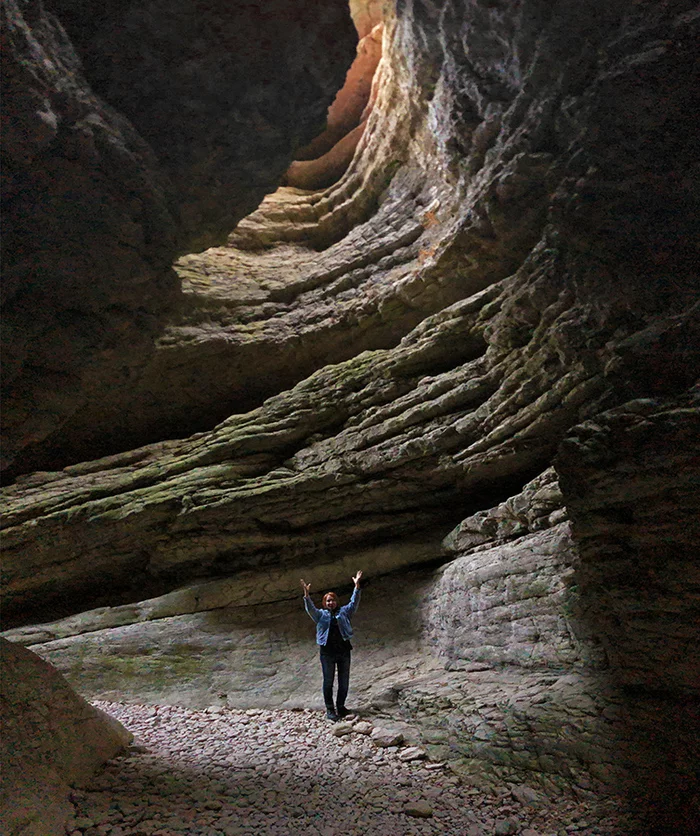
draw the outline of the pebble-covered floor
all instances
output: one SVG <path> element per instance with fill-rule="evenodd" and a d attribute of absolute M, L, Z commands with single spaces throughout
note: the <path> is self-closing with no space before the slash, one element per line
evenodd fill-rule
<path fill-rule="evenodd" d="M 209 709 L 205 711 L 100 702 L 95 704 L 121 721 L 137 738 L 127 754 L 110 761 L 86 789 L 72 793 L 75 814 L 67 828 L 67 834 L 91 836 L 230 836 L 246 834 L 282 836 L 336 836 L 355 833 L 364 836 L 411 836 L 415 834 L 445 834 L 449 836 L 545 836 L 576 833 L 628 836 L 630 822 L 622 823 L 612 807 L 595 807 L 568 799 L 548 800 L 523 787 L 506 787 L 492 796 L 462 784 L 448 769 L 421 759 L 401 760 L 421 753 L 406 746 L 378 747 L 369 735 L 371 718 L 352 718 L 349 723 L 334 725 L 318 712 Z"/>

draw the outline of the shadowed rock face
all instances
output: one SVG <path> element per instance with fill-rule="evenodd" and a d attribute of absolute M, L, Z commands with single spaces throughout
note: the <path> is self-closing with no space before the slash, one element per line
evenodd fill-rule
<path fill-rule="evenodd" d="M 150 351 L 163 313 L 172 307 L 177 294 L 177 280 L 170 268 L 178 234 L 177 208 L 153 152 L 128 121 L 96 96 L 82 73 L 80 61 L 59 23 L 45 12 L 39 1 L 19 5 L 11 1 L 3 5 L 3 64 L 3 330 L 3 457 L 7 465 L 24 449 L 41 442 L 87 402 L 101 375 L 128 377 Z"/>
<path fill-rule="evenodd" d="M 20 3 L 10 0 L 4 5 L 3 80 L 3 335 L 4 466 L 15 472 L 86 457 L 76 449 L 125 449 L 129 444 L 114 425 L 110 410 L 98 406 L 113 391 L 119 400 L 129 390 L 151 353 L 167 318 L 176 312 L 181 288 L 171 268 L 174 255 L 223 241 L 239 219 L 255 208 L 265 192 L 273 190 L 297 148 L 317 134 L 352 57 L 355 36 L 345 2 L 194 3 L 104 3 L 97 14 L 92 4 L 70 0 Z M 77 429 L 85 418 L 93 428 L 88 434 Z"/>
<path fill-rule="evenodd" d="M 255 209 L 264 193 L 275 186 L 287 165 L 291 153 L 317 131 L 350 63 L 354 38 L 347 5 L 341 2 L 270 0 L 241 4 L 222 2 L 107 2 L 95 16 L 86 0 L 49 0 L 46 5 L 61 19 L 81 58 L 86 76 L 95 92 L 128 118 L 154 151 L 174 190 L 182 226 L 179 250 L 191 251 L 223 241 L 239 219 Z"/>
<path fill-rule="evenodd" d="M 694 21 L 675 6 L 666 16 L 651 4 L 613 4 L 604 12 L 529 2 L 515 16 L 496 5 L 454 4 L 438 20 L 418 4 L 386 20 L 385 57 L 375 75 L 376 101 L 351 168 L 335 187 L 310 194 L 286 190 L 271 197 L 237 229 L 226 252 L 187 257 L 177 268 L 183 288 L 175 309 L 156 317 L 124 315 L 124 352 L 111 346 L 107 355 L 120 373 L 101 373 L 99 364 L 90 365 L 92 394 L 74 380 L 83 407 L 45 443 L 38 440 L 60 422 L 51 405 L 62 398 L 73 409 L 67 385 L 41 384 L 41 362 L 25 363 L 28 376 L 37 375 L 35 402 L 27 402 L 19 380 L 17 421 L 40 422 L 32 449 L 15 466 L 15 472 L 46 469 L 208 429 L 235 412 L 247 411 L 326 364 L 349 358 L 365 348 L 390 348 L 425 316 L 516 272 L 536 252 L 538 279 L 527 266 L 518 286 L 548 277 L 570 296 L 569 352 L 559 352 L 560 364 L 573 357 L 595 363 L 599 344 L 611 347 L 656 322 L 654 340 L 678 352 L 676 333 L 666 338 L 659 317 L 694 303 L 697 172 L 688 121 L 698 92 L 686 84 L 685 68 L 692 63 Z M 56 302 L 54 296 L 31 303 L 33 331 L 20 322 L 23 347 L 38 345 L 42 318 Z M 654 385 L 681 390 L 692 376 L 691 347 L 671 375 L 656 373 Z M 511 324 L 524 342 L 545 303 L 534 297 Z M 171 179 L 185 167 L 167 163 L 176 146 L 171 139 L 149 137 Z M 649 370 L 638 373 L 629 367 L 615 386 L 649 387 Z M 126 115 L 157 125 L 147 112 L 131 106 Z M 151 324 L 147 339 L 138 340 L 132 322 Z M 66 351 L 52 350 L 51 363 L 69 363 Z M 109 90 L 118 89 L 118 62 L 108 62 L 113 76 Z M 202 103 L 215 112 L 221 101 L 213 95 Z M 15 412 L 6 408 L 8 428 L 13 426 Z M 125 98 L 131 102 L 132 87 L 124 81 Z M 269 248 L 259 259 L 247 254 Z M 241 190 L 228 189 L 228 202 Z"/>
<path fill-rule="evenodd" d="M 67 800 L 69 788 L 84 785 L 101 764 L 125 748 L 134 737 L 121 724 L 76 695 L 58 671 L 30 651 L 0 638 L 3 675 L 0 681 L 0 700 L 3 722 L 2 750 L 3 760 L 3 785 L 0 801 L 3 825 L 7 833 L 20 833 L 26 836 L 51 836 L 65 832 L 64 823 L 72 809 Z"/>
<path fill-rule="evenodd" d="M 556 461 L 581 557 L 578 582 L 591 610 L 590 618 L 602 627 L 607 658 L 622 683 L 631 688 L 671 694 L 678 698 L 696 693 L 700 677 L 700 657 L 696 644 L 696 630 L 700 613 L 697 596 L 698 584 L 697 545 L 700 534 L 700 495 L 698 491 L 697 446 L 700 416 L 697 393 L 667 404 L 648 399 L 629 402 L 575 428 L 563 443 Z"/>
<path fill-rule="evenodd" d="M 694 163 L 683 117 L 691 18 L 623 4 L 600 17 L 532 2 L 515 19 L 492 5 L 451 6 L 439 20 L 399 7 L 385 38 L 388 48 L 378 70 L 377 100 L 353 165 L 335 187 L 316 194 L 281 190 L 237 228 L 229 248 L 188 257 L 176 265 L 184 280 L 181 313 L 167 325 L 129 394 L 120 389 L 83 413 L 83 430 L 94 435 L 107 430 L 97 411 L 113 409 L 112 433 L 170 433 L 191 414 L 215 420 L 238 399 L 247 407 L 320 369 L 248 414 L 233 416 L 211 431 L 21 482 L 7 494 L 8 610 L 45 605 L 69 588 L 87 604 L 97 577 L 121 594 L 150 580 L 157 587 L 212 573 L 223 574 L 304 554 L 306 562 L 343 541 L 348 547 L 454 521 L 483 502 L 479 491 L 508 493 L 548 465 L 564 433 L 581 419 L 630 397 L 671 395 L 691 385 L 697 366 L 695 286 L 683 246 L 660 257 L 657 239 L 692 231 L 677 201 L 691 201 Z M 88 572 L 78 554 L 93 553 Z"/>
<path fill-rule="evenodd" d="M 270 636 L 245 620 L 245 605 L 279 606 L 279 631 L 302 647 L 289 607 L 301 569 L 337 586 L 360 566 L 370 576 L 425 567 L 402 600 L 416 615 L 399 654 L 408 664 L 379 689 L 369 662 L 360 685 L 368 706 L 399 714 L 465 776 L 490 766 L 528 772 L 585 789 L 624 784 L 626 774 L 653 781 L 666 753 L 675 753 L 648 832 L 689 832 L 697 799 L 690 746 L 681 745 L 671 729 L 683 727 L 692 743 L 697 732 L 696 533 L 687 520 L 697 518 L 697 401 L 692 394 L 700 362 L 697 290 L 698 171 L 691 118 L 699 91 L 691 78 L 698 23 L 693 4 L 524 2 L 449 2 L 440 7 L 418 0 L 388 9 L 371 110 L 350 166 L 338 182 L 318 192 L 282 187 L 237 225 L 225 245 L 175 262 L 182 292 L 129 382 L 90 400 L 44 461 L 65 469 L 24 475 L 5 491 L 5 615 L 11 622 L 35 623 L 101 606 L 107 609 L 19 633 L 73 674 L 105 636 L 115 650 L 107 694 L 92 671 L 86 681 L 92 694 L 175 699 L 172 681 L 143 678 L 132 653 L 168 622 L 174 648 L 186 635 L 207 657 L 199 670 L 183 670 L 191 705 L 218 699 L 221 677 L 210 652 L 221 638 L 248 635 L 261 652 Z M 231 689 L 230 704 L 244 704 L 254 687 L 276 706 L 290 687 L 289 670 L 276 683 L 253 665 Z M 392 654 L 379 644 L 374 659 L 380 668 Z M 115 89 L 116 77 L 99 79 L 99 92 Z M 297 700 L 307 699 L 308 681 L 299 679 Z M 179 183 L 166 154 L 163 169 Z"/>
<path fill-rule="evenodd" d="M 555 461 L 579 553 L 575 578 L 578 616 L 593 627 L 605 653 L 611 678 L 625 690 L 624 708 L 630 719 L 630 732 L 620 739 L 621 755 L 648 770 L 649 780 L 641 784 L 632 770 L 622 779 L 633 804 L 648 812 L 648 832 L 693 833 L 700 804 L 697 759 L 700 735 L 698 626 L 700 622 L 698 544 L 700 533 L 700 492 L 698 488 L 698 443 L 700 424 L 700 398 L 697 388 L 687 396 L 664 402 L 648 399 L 632 400 L 573 429 L 563 443 Z"/>

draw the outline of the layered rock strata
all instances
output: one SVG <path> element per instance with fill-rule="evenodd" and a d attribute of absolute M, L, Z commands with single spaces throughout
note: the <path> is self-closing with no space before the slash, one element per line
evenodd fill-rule
<path fill-rule="evenodd" d="M 563 373 L 558 353 L 567 349 L 553 323 L 570 315 L 554 281 L 539 276 L 540 299 L 549 299 L 533 335 L 524 346 L 517 341 L 510 311 L 526 307 L 511 283 L 498 284 L 425 320 L 396 350 L 365 353 L 353 360 L 324 369 L 249 414 L 230 418 L 213 431 L 185 441 L 159 444 L 104 461 L 70 467 L 62 473 L 32 476 L 7 489 L 4 525 L 6 615 L 30 610 L 68 592 L 87 603 L 104 584 L 130 595 L 187 579 L 280 564 L 321 562 L 330 549 L 350 549 L 457 521 L 500 487 L 522 481 L 554 454 L 558 438 L 591 399 L 605 391 L 602 376 L 593 374 L 592 363 L 572 363 Z M 89 565 L 78 555 L 91 553 Z M 433 374 L 441 366 L 449 371 Z"/>
<path fill-rule="evenodd" d="M 660 313 L 685 304 L 694 283 L 692 252 L 698 233 L 692 222 L 697 171 L 692 159 L 687 118 L 695 92 L 682 86 L 695 24 L 681 7 L 665 13 L 642 4 L 610 8 L 605 20 L 563 7 L 553 15 L 548 5 L 533 2 L 511 19 L 494 7 L 452 5 L 440 21 L 415 9 L 387 19 L 386 54 L 376 73 L 376 102 L 352 164 L 340 183 L 325 192 L 274 198 L 236 232 L 233 246 L 251 249 L 289 241 L 302 247 L 255 263 L 231 251 L 184 265 L 184 296 L 158 333 L 154 352 L 139 349 L 139 364 L 121 384 L 113 376 L 46 453 L 26 461 L 19 469 L 60 464 L 161 438 L 203 430 L 235 411 L 245 410 L 325 364 L 364 348 L 391 346 L 424 316 L 516 271 L 539 241 L 545 256 L 536 269 L 555 273 L 592 319 L 585 327 L 605 338 L 598 318 L 603 309 L 617 341 L 645 328 Z M 257 381 L 246 371 L 262 363 Z M 571 347 L 575 356 L 585 354 L 583 344 Z M 474 55 L 482 55 L 479 67 L 470 66 Z M 596 55 L 585 44 L 599 43 Z M 318 303 L 328 312 L 319 320 Z"/>
<path fill-rule="evenodd" d="M 346 2 L 311 0 L 302 4 L 279 0 L 233 6 L 225 2 L 204 3 L 174 2 L 165 6 L 157 0 L 140 3 L 108 3 L 99 17 L 86 14 L 85 0 L 47 0 L 46 5 L 60 18 L 80 57 L 86 76 L 96 93 L 127 118 L 155 152 L 176 196 L 182 228 L 178 249 L 190 252 L 224 240 L 240 218 L 256 208 L 262 196 L 277 184 L 294 151 L 317 133 L 350 64 L 356 39 Z"/>
<path fill-rule="evenodd" d="M 107 3 L 98 16 L 82 1 L 3 3 L 3 215 L 3 332 L 4 466 L 24 473 L 50 461 L 60 463 L 130 445 L 112 430 L 109 393 L 130 391 L 169 317 L 176 315 L 180 284 L 171 269 L 174 255 L 222 241 L 240 218 L 254 209 L 267 190 L 273 190 L 297 149 L 317 134 L 352 57 L 354 34 L 346 3 L 339 0 L 299 4 L 282 0 L 233 8 L 227 3 Z M 72 437 L 85 451 L 78 458 Z"/>
<path fill-rule="evenodd" d="M 101 765 L 127 746 L 133 737 L 119 722 L 76 695 L 64 679 L 53 667 L 30 651 L 0 638 L 2 673 L 0 680 L 0 702 L 3 720 L 2 750 L 3 784 L 0 802 L 4 833 L 26 836 L 61 836 L 65 833 L 64 824 L 72 810 L 68 800 L 69 787 L 83 785 Z"/>
<path fill-rule="evenodd" d="M 375 83 L 376 99 L 349 168 L 338 183 L 316 193 L 287 188 L 272 195 L 230 235 L 227 246 L 178 261 L 183 293 L 137 373 L 66 433 L 53 460 L 67 468 L 25 476 L 5 491 L 6 616 L 18 624 L 109 606 L 67 625 L 32 628 L 43 652 L 77 672 L 91 693 L 170 699 L 178 682 L 193 682 L 185 700 L 280 703 L 313 694 L 309 625 L 291 598 L 294 576 L 311 571 L 334 585 L 361 566 L 371 575 L 445 559 L 445 568 L 403 581 L 399 624 L 363 603 L 378 642 L 355 680 L 365 705 L 399 716 L 471 781 L 526 770 L 551 787 L 648 786 L 665 770 L 649 814 L 649 833 L 690 832 L 697 800 L 692 753 L 677 732 L 693 744 L 697 721 L 693 535 L 697 404 L 690 394 L 700 366 L 697 290 L 698 170 L 691 124 L 699 89 L 690 82 L 699 19 L 692 3 L 548 3 L 449 2 L 441 7 L 417 0 L 388 11 Z M 249 675 L 237 693 L 223 687 L 233 674 L 219 652 L 223 645 Z M 109 676 L 83 660 L 104 658 L 105 641 L 114 651 Z M 178 667 L 182 645 L 201 654 L 196 668 Z M 77 464 L 81 449 L 115 454 Z M 300 662 L 276 680 L 284 656 Z M 272 571 L 269 596 L 255 586 Z M 562 479 L 558 489 L 548 468 L 554 460 Z M 156 442 L 123 453 L 124 442 Z"/>
<path fill-rule="evenodd" d="M 465 781 L 492 785 L 502 779 L 535 782 L 552 791 L 565 787 L 584 792 L 619 782 L 634 761 L 617 757 L 620 740 L 633 738 L 623 695 L 606 674 L 607 661 L 594 626 L 581 617 L 576 571 L 577 556 L 554 472 L 548 470 L 503 504 L 468 517 L 444 539 L 442 555 L 448 562 L 438 570 L 414 570 L 371 582 L 355 619 L 357 637 L 351 698 L 361 710 L 392 719 L 414 740 L 421 740 L 434 760 L 445 760 Z M 201 584 L 135 605 L 99 609 L 57 622 L 14 630 L 6 635 L 30 646 L 56 664 L 90 697 L 188 705 L 303 707 L 322 704 L 312 625 L 301 606 L 295 570 L 272 572 L 264 581 L 259 573 Z M 318 592 L 347 580 L 358 565 L 371 566 L 379 574 L 412 559 L 417 565 L 432 559 L 428 543 L 370 549 L 305 572 Z"/>
<path fill-rule="evenodd" d="M 524 276 L 548 274 L 570 294 L 571 324 L 571 356 L 590 357 L 651 326 L 674 354 L 679 340 L 663 336 L 657 317 L 686 307 L 696 281 L 692 253 L 698 230 L 692 222 L 696 176 L 687 117 L 695 91 L 684 91 L 683 80 L 695 23 L 679 9 L 667 15 L 638 4 L 609 10 L 610 20 L 562 9 L 555 15 L 534 1 L 515 23 L 494 8 L 454 8 L 439 21 L 406 12 L 386 22 L 386 53 L 376 72 L 377 99 L 354 160 L 340 184 L 312 195 L 289 192 L 269 199 L 230 239 L 235 248 L 183 264 L 183 297 L 139 371 L 129 376 L 128 385 L 104 387 L 94 413 L 86 409 L 42 464 L 62 464 L 99 453 L 202 430 L 304 378 L 313 370 L 362 349 L 392 346 L 423 317 L 524 267 Z M 238 254 L 237 248 L 257 250 L 287 242 L 297 247 L 273 251 L 258 261 Z M 676 387 L 688 384 L 691 355 L 678 365 Z M 534 324 L 525 309 L 517 322 L 524 340 Z M 511 68 L 501 79 L 490 77 L 489 61 Z M 483 68 L 470 66 L 469 56 L 483 54 Z M 464 29 L 466 41 L 458 45 L 454 33 Z M 629 384 L 629 368 L 614 387 Z M 586 328 L 587 338 L 572 339 L 578 328 Z M 527 259 L 535 246 L 540 255 L 532 265 Z M 595 57 L 585 44 L 600 43 Z M 532 300 L 537 310 L 548 303 Z"/>

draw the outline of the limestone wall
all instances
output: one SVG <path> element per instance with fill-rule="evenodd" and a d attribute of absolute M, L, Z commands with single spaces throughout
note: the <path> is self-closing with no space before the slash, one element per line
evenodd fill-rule
<path fill-rule="evenodd" d="M 78 0 L 54 5 L 63 26 L 37 1 L 8 9 L 12 101 L 21 102 L 6 151 L 12 162 L 8 200 L 10 394 L 5 418 L 20 479 L 3 489 L 3 617 L 90 693 L 113 697 L 281 705 L 318 699 L 314 652 L 298 599 L 297 575 L 340 587 L 358 567 L 372 578 L 359 615 L 355 694 L 367 708 L 399 718 L 471 781 L 526 772 L 550 787 L 622 787 L 636 804 L 650 785 L 650 833 L 685 832 L 699 798 L 693 756 L 697 719 L 697 370 L 700 366 L 697 254 L 698 185 L 695 64 L 699 21 L 694 3 L 452 0 L 385 4 L 383 47 L 370 95 L 374 105 L 341 180 L 318 191 L 284 188 L 270 195 L 226 237 L 227 230 L 282 173 L 340 84 L 352 52 L 345 4 L 298 4 L 270 28 L 288 47 L 269 55 L 228 49 L 240 35 L 225 3 L 222 43 L 210 44 L 219 16 L 162 23 L 154 8 L 108 4 L 103 32 Z M 234 53 L 261 73 L 230 88 Z M 278 108 L 267 65 L 280 74 L 285 105 Z M 223 246 L 183 256 L 170 271 L 173 254 L 215 241 Z M 79 184 L 89 198 L 77 208 L 66 182 Z M 174 98 L 163 98 L 174 57 Z M 113 22 L 125 27 L 113 44 Z"/>

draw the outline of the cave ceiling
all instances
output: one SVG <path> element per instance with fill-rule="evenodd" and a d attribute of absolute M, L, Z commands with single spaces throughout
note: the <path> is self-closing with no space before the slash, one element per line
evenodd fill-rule
<path fill-rule="evenodd" d="M 5 92 L 4 449 L 9 486 L 4 489 L 5 614 L 16 623 L 164 592 L 188 581 L 278 565 L 315 564 L 328 552 L 435 533 L 436 542 L 464 516 L 502 500 L 549 466 L 572 427 L 627 402 L 688 399 L 700 366 L 697 298 L 698 166 L 695 142 L 699 87 L 692 82 L 698 20 L 693 4 L 524 2 L 417 2 L 354 7 L 362 47 L 345 2 L 248 3 L 233 14 L 229 3 L 107 4 L 97 17 L 81 2 L 5 2 Z M 355 126 L 325 115 L 352 64 L 364 105 L 353 105 Z M 341 159 L 336 181 L 310 189 L 301 172 L 325 177 Z"/>

